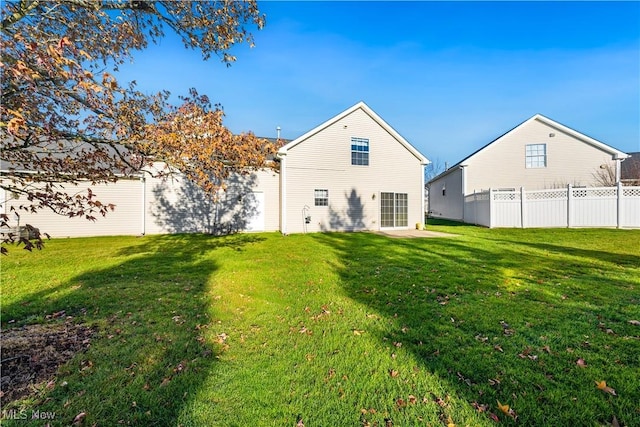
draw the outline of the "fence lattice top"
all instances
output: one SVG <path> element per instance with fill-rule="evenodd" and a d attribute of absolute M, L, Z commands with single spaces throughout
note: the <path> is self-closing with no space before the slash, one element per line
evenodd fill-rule
<path fill-rule="evenodd" d="M 617 188 L 613 187 L 611 188 L 586 188 L 572 189 L 572 197 L 576 198 L 597 197 L 595 198 L 608 197 L 617 197 Z"/>
<path fill-rule="evenodd" d="M 640 187 L 634 187 L 630 188 L 623 188 L 623 196 L 626 197 L 640 197 Z"/>

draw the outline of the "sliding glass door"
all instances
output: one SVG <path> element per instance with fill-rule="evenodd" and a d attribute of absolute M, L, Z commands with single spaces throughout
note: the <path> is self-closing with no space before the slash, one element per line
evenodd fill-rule
<path fill-rule="evenodd" d="M 381 227 L 385 228 L 394 227 L 408 227 L 408 197 L 407 193 L 402 193 L 382 192 L 380 197 L 381 211 Z"/>

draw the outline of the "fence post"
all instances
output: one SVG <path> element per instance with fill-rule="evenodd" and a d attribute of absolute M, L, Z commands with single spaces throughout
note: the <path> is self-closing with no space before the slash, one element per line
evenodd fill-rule
<path fill-rule="evenodd" d="M 473 224 L 478 225 L 478 201 L 476 193 L 476 191 L 474 188 L 473 201 Z"/>
<path fill-rule="evenodd" d="M 622 221 L 623 219 L 622 214 L 623 200 L 622 202 L 623 196 L 623 189 L 620 180 L 617 184 L 617 202 L 616 206 L 617 212 L 617 228 L 621 228 L 622 226 Z M 621 162 L 617 162 L 618 164 Z"/>
<path fill-rule="evenodd" d="M 494 196 L 493 191 L 490 187 L 489 190 L 489 228 L 493 228 L 494 226 L 495 219 L 493 218 L 495 217 L 494 212 L 494 205 L 493 200 Z"/>
<path fill-rule="evenodd" d="M 521 228 L 526 228 L 527 219 L 526 214 L 526 205 L 525 207 L 526 199 L 526 194 L 523 186 L 520 189 L 520 198 L 521 224 Z"/>
<path fill-rule="evenodd" d="M 571 218 L 572 220 L 573 201 L 573 197 L 572 188 L 571 184 L 567 184 L 567 226 L 569 229 L 572 225 Z"/>
<path fill-rule="evenodd" d="M 141 206 L 142 210 L 141 217 L 141 233 L 143 236 L 146 235 L 146 210 L 147 206 L 146 189 L 146 177 L 144 173 L 140 176 L 141 186 Z"/>

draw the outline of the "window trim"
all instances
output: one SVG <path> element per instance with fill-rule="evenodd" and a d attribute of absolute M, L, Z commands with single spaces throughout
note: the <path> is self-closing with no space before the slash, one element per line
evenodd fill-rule
<path fill-rule="evenodd" d="M 547 144 L 545 143 L 536 143 L 532 144 L 525 144 L 525 169 L 539 169 L 546 168 L 548 164 L 547 159 L 548 159 Z"/>
<path fill-rule="evenodd" d="M 370 142 L 369 138 L 355 137 L 351 137 L 351 166 L 369 166 L 370 162 Z"/>
<path fill-rule="evenodd" d="M 329 194 L 328 189 L 314 189 L 314 206 L 328 206 L 329 204 Z"/>

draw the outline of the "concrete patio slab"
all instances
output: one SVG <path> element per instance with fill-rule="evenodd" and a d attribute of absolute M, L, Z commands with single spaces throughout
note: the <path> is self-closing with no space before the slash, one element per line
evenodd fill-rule
<path fill-rule="evenodd" d="M 434 231 L 428 230 L 407 229 L 405 230 L 391 230 L 379 231 L 375 234 L 380 234 L 388 237 L 395 238 L 450 238 L 457 237 L 460 235 L 454 234 Z"/>

